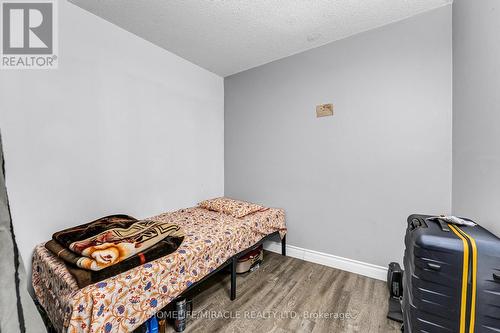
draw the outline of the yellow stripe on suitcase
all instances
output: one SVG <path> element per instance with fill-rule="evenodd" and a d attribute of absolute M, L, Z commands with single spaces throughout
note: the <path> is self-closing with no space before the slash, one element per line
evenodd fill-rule
<path fill-rule="evenodd" d="M 469 333 L 474 333 L 475 317 L 476 296 L 477 288 L 477 248 L 475 240 L 469 235 L 460 228 L 456 227 L 460 233 L 466 237 L 470 242 L 472 249 L 472 277 L 471 275 L 472 280 L 471 282 L 472 286 L 471 299 L 470 322 Z"/>
<path fill-rule="evenodd" d="M 465 333 L 466 314 L 467 298 L 467 293 L 468 289 L 467 286 L 468 272 L 469 252 L 469 248 L 467 240 L 471 243 L 471 254 L 472 260 L 471 271 L 471 303 L 470 314 L 469 333 L 474 333 L 476 304 L 477 284 L 477 246 L 475 240 L 469 235 L 461 229 L 456 226 L 449 224 L 450 229 L 462 240 L 464 247 L 464 257 L 463 266 L 462 287 L 461 312 L 460 329 L 460 333 Z"/>
<path fill-rule="evenodd" d="M 467 241 L 461 233 L 455 229 L 455 226 L 448 224 L 449 228 L 462 240 L 463 244 L 463 262 L 462 285 L 461 305 L 460 320 L 460 333 L 465 333 L 466 317 L 467 293 L 468 266 L 469 256 L 469 247 Z"/>

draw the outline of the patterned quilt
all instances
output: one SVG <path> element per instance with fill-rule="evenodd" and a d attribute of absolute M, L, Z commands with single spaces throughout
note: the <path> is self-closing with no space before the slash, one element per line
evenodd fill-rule
<path fill-rule="evenodd" d="M 241 218 L 235 218 L 225 214 L 196 207 L 167 213 L 150 218 L 151 220 L 177 224 L 185 231 L 186 236 L 176 252 L 100 282 L 80 289 L 62 261 L 48 251 L 43 244 L 37 246 L 33 255 L 33 286 L 39 302 L 43 306 L 56 329 L 62 332 L 129 332 L 136 328 L 179 295 L 192 284 L 200 280 L 234 255 L 251 246 L 267 235 L 279 230 L 282 237 L 286 232 L 284 210 L 272 209 L 251 214 Z"/>

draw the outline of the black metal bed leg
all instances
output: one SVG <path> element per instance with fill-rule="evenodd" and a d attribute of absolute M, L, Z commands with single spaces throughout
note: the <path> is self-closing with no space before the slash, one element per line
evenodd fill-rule
<path fill-rule="evenodd" d="M 286 235 L 284 235 L 281 241 L 281 245 L 282 249 L 281 249 L 283 257 L 284 256 L 286 256 Z"/>
<path fill-rule="evenodd" d="M 235 300 L 236 298 L 236 270 L 237 258 L 233 258 L 232 260 L 231 267 L 231 284 L 230 297 L 231 301 Z"/>

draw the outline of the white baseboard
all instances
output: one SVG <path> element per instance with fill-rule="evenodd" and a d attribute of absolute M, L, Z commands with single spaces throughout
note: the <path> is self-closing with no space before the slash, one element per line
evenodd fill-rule
<path fill-rule="evenodd" d="M 387 268 L 380 266 L 342 257 L 337 256 L 312 250 L 306 249 L 291 245 L 286 245 L 287 256 L 335 268 L 384 281 L 387 279 Z M 264 244 L 264 249 L 276 253 L 281 253 L 281 244 L 273 241 L 269 241 Z"/>

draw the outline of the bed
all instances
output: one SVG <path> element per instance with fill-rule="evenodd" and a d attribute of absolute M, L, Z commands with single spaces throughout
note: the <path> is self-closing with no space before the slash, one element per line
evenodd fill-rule
<path fill-rule="evenodd" d="M 241 218 L 235 218 L 229 215 L 197 207 L 193 207 L 155 216 L 149 219 L 178 224 L 185 230 L 186 236 L 176 252 L 92 285 L 79 289 L 75 280 L 61 260 L 52 254 L 41 244 L 36 247 L 33 256 L 33 287 L 38 301 L 58 332 L 127 332 L 135 329 L 181 294 L 226 265 L 232 264 L 231 299 L 235 297 L 236 277 L 234 269 L 237 256 L 272 236 L 278 235 L 282 238 L 283 252 L 286 231 L 284 210 L 272 208 L 253 213 Z"/>

